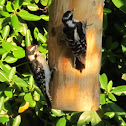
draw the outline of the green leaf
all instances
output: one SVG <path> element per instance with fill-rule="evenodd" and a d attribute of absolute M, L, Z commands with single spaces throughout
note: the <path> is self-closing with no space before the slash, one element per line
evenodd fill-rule
<path fill-rule="evenodd" d="M 38 92 L 36 91 L 35 90 L 33 96 L 35 101 L 39 101 L 40 100 L 40 96 Z"/>
<path fill-rule="evenodd" d="M 0 0 L 0 4 L 3 5 L 5 4 L 6 0 Z"/>
<path fill-rule="evenodd" d="M 41 19 L 41 17 L 36 15 L 32 14 L 25 10 L 20 10 L 18 13 L 19 16 L 23 19 L 29 21 L 37 21 Z"/>
<path fill-rule="evenodd" d="M 15 75 L 13 78 L 13 80 L 18 87 L 27 87 L 28 86 L 26 82 L 22 79 L 19 77 Z"/>
<path fill-rule="evenodd" d="M 104 8 L 103 12 L 108 14 L 109 13 L 113 12 L 109 9 L 104 7 Z"/>
<path fill-rule="evenodd" d="M 0 71 L 0 80 L 1 82 L 5 82 L 9 80 L 6 74 L 6 73 L 1 70 Z"/>
<path fill-rule="evenodd" d="M 7 25 L 3 28 L 2 33 L 3 40 L 4 38 L 5 40 L 8 36 L 10 31 L 10 27 L 11 26 Z"/>
<path fill-rule="evenodd" d="M 10 69 L 9 80 L 11 80 L 13 78 L 16 73 L 16 67 L 12 67 L 11 71 Z"/>
<path fill-rule="evenodd" d="M 124 53 L 124 56 L 126 56 L 126 44 L 125 40 L 124 40 L 121 45 L 123 53 Z"/>
<path fill-rule="evenodd" d="M 46 41 L 46 37 L 44 36 L 39 32 L 37 37 L 37 41 L 41 41 L 43 43 L 47 42 Z"/>
<path fill-rule="evenodd" d="M 35 27 L 34 30 L 34 36 L 36 40 L 39 32 L 39 31 L 37 27 Z"/>
<path fill-rule="evenodd" d="M 12 126 L 19 126 L 21 122 L 21 116 L 19 115 L 15 117 L 13 122 Z"/>
<path fill-rule="evenodd" d="M 0 99 L 0 111 L 1 111 L 4 104 L 4 96 L 1 96 Z"/>
<path fill-rule="evenodd" d="M 7 97 L 12 98 L 13 95 L 12 90 L 10 87 L 7 87 L 4 92 L 4 93 Z"/>
<path fill-rule="evenodd" d="M 48 2 L 48 0 L 41 0 L 41 3 L 43 6 L 47 6 Z"/>
<path fill-rule="evenodd" d="M 103 105 L 106 103 L 106 95 L 104 94 L 100 94 L 100 104 Z"/>
<path fill-rule="evenodd" d="M 39 52 L 40 50 L 41 54 L 42 52 L 46 59 L 46 55 L 48 52 L 47 48 L 44 48 L 43 45 L 41 46 L 39 46 Z"/>
<path fill-rule="evenodd" d="M 122 86 L 115 87 L 115 88 L 112 92 L 116 95 L 121 96 L 126 95 L 126 85 L 122 85 Z"/>
<path fill-rule="evenodd" d="M 35 4 L 31 4 L 30 2 L 27 6 L 30 11 L 37 11 L 39 9 L 37 5 Z"/>
<path fill-rule="evenodd" d="M 4 123 L 9 121 L 9 119 L 8 115 L 6 115 L 0 114 L 0 121 L 2 124 L 6 124 Z"/>
<path fill-rule="evenodd" d="M 41 15 L 41 19 L 46 20 L 44 21 L 49 21 L 49 16 L 47 15 Z"/>
<path fill-rule="evenodd" d="M 20 59 L 20 58 L 24 58 L 25 57 L 25 53 L 24 49 L 20 50 L 14 50 L 13 53 L 14 57 Z"/>
<path fill-rule="evenodd" d="M 3 54 L 2 55 L 1 61 L 3 62 L 6 57 L 7 56 L 9 52 L 6 52 Z"/>
<path fill-rule="evenodd" d="M 126 73 L 123 73 L 122 76 L 121 80 L 122 79 L 126 81 Z"/>
<path fill-rule="evenodd" d="M 126 13 L 126 1 L 124 0 L 112 0 L 112 1 L 117 8 L 118 8 L 125 13 Z"/>
<path fill-rule="evenodd" d="M 109 99 L 111 99 L 113 101 L 117 101 L 116 97 L 111 93 L 108 94 Z"/>
<path fill-rule="evenodd" d="M 109 101 L 108 103 L 108 107 L 112 110 L 110 111 L 117 112 L 121 112 L 119 113 L 123 112 L 121 113 L 125 112 L 122 108 L 113 102 L 111 101 Z"/>
<path fill-rule="evenodd" d="M 83 112 L 79 118 L 78 123 L 77 121 L 77 126 L 81 126 L 84 125 L 89 124 L 89 123 L 91 120 L 92 119 L 91 112 Z"/>
<path fill-rule="evenodd" d="M 77 124 L 77 122 L 80 116 L 83 112 L 72 112 L 70 119 L 70 122 L 73 124 Z"/>
<path fill-rule="evenodd" d="M 1 15 L 5 17 L 9 17 L 10 15 L 8 12 L 4 11 L 0 11 L 0 15 Z"/>
<path fill-rule="evenodd" d="M 10 1 L 7 1 L 7 3 L 6 8 L 8 12 L 12 12 L 13 10 L 13 9 L 12 5 Z"/>
<path fill-rule="evenodd" d="M 15 0 L 14 8 L 17 9 L 19 9 L 21 7 L 24 0 Z"/>
<path fill-rule="evenodd" d="M 108 79 L 105 73 L 103 73 L 103 74 L 99 76 L 99 79 L 101 84 L 101 88 L 106 90 L 107 89 Z"/>
<path fill-rule="evenodd" d="M 31 93 L 27 93 L 24 97 L 24 99 L 25 101 L 30 103 L 30 107 L 35 107 L 36 103 L 33 99 Z"/>
<path fill-rule="evenodd" d="M 93 126 L 97 126 L 95 125 L 99 126 L 103 126 L 102 121 L 101 123 L 101 118 L 99 116 L 96 111 L 92 111 L 91 114 L 92 114 L 91 125 Z"/>
<path fill-rule="evenodd" d="M 8 55 L 4 60 L 5 60 L 5 62 L 10 63 L 14 63 L 19 59 L 12 56 L 14 55 Z"/>
<path fill-rule="evenodd" d="M 31 44 L 32 38 L 30 30 L 28 29 L 26 33 L 25 39 L 26 47 L 30 46 Z"/>
<path fill-rule="evenodd" d="M 31 75 L 29 79 L 29 84 L 32 88 L 34 84 L 34 79 L 32 75 Z"/>
<path fill-rule="evenodd" d="M 23 27 L 19 20 L 18 21 L 18 17 L 16 15 L 12 15 L 11 19 L 11 23 L 14 29 L 17 29 L 18 32 L 22 32 L 23 31 Z"/>
<path fill-rule="evenodd" d="M 11 49 L 12 51 L 12 45 L 11 44 L 6 42 L 2 42 L 2 45 L 3 49 L 9 52 Z"/>
<path fill-rule="evenodd" d="M 116 114 L 115 115 L 115 120 L 117 125 L 120 126 L 126 126 L 126 124 L 122 117 Z"/>
<path fill-rule="evenodd" d="M 38 3 L 39 1 L 40 0 L 35 0 L 35 3 Z"/>
<path fill-rule="evenodd" d="M 10 72 L 10 70 L 11 68 L 8 67 L 7 64 L 4 65 L 1 60 L 0 62 L 0 67 L 3 71 L 3 72 L 7 73 L 8 76 Z"/>
<path fill-rule="evenodd" d="M 116 49 L 119 45 L 119 43 L 117 42 L 113 42 L 111 46 L 112 51 L 113 50 Z"/>
<path fill-rule="evenodd" d="M 112 88 L 113 84 L 112 80 L 111 82 L 110 80 L 107 86 L 108 93 L 109 92 L 110 92 Z"/>
<path fill-rule="evenodd" d="M 113 112 L 106 112 L 104 115 L 109 117 L 110 119 L 114 117 L 115 115 L 115 113 Z"/>
<path fill-rule="evenodd" d="M 64 115 L 64 114 L 61 110 L 51 109 L 51 111 L 55 116 L 59 117 Z"/>
<path fill-rule="evenodd" d="M 66 126 L 66 121 L 65 117 L 61 118 L 60 118 L 56 124 L 56 126 Z"/>
<path fill-rule="evenodd" d="M 4 54 L 6 51 L 2 48 L 0 48 L 0 55 Z"/>

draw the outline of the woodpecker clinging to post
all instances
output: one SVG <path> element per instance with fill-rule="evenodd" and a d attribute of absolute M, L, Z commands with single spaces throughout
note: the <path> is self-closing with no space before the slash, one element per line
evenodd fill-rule
<path fill-rule="evenodd" d="M 37 85 L 41 90 L 46 100 L 49 107 L 51 107 L 51 100 L 52 100 L 50 95 L 49 92 L 49 84 L 51 77 L 51 73 L 49 67 L 43 54 L 39 52 L 38 47 L 37 45 L 33 46 L 32 44 L 31 46 L 27 47 L 26 53 L 27 57 L 30 62 L 30 68 L 33 74 L 34 79 Z"/>
<path fill-rule="evenodd" d="M 79 21 L 74 19 L 73 16 L 73 15 L 72 11 L 68 11 L 66 12 L 65 12 L 62 18 L 62 21 L 64 25 L 63 32 L 66 35 L 67 43 L 73 54 L 76 59 L 75 62 L 76 65 L 75 68 L 78 69 L 81 73 L 82 71 L 85 67 L 86 55 L 86 45 L 87 47 L 86 40 L 86 34 L 87 22 L 82 23 L 82 22 Z"/>

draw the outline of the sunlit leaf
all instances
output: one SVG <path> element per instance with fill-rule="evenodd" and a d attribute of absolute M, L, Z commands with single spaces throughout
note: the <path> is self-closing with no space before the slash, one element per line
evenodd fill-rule
<path fill-rule="evenodd" d="M 8 121 L 9 121 L 9 116 L 8 115 L 0 114 L 0 122 L 3 124 Z"/>
<path fill-rule="evenodd" d="M 19 77 L 15 75 L 13 78 L 13 80 L 18 87 L 27 87 L 28 85 L 24 80 Z"/>
<path fill-rule="evenodd" d="M 19 115 L 15 117 L 13 122 L 12 125 L 13 126 L 19 126 L 21 122 L 21 116 Z"/>
<path fill-rule="evenodd" d="M 5 62 L 10 63 L 14 63 L 19 59 L 12 56 L 14 55 L 8 55 L 4 60 L 5 60 Z"/>
<path fill-rule="evenodd" d="M 35 4 L 31 4 L 30 2 L 27 6 L 30 11 L 37 11 L 39 9 L 37 5 Z"/>
<path fill-rule="evenodd" d="M 32 38 L 30 30 L 28 29 L 26 33 L 25 39 L 26 47 L 30 46 L 32 41 Z"/>
<path fill-rule="evenodd" d="M 65 117 L 61 118 L 60 118 L 56 124 L 56 126 L 66 126 L 66 121 Z"/>
<path fill-rule="evenodd" d="M 18 13 L 19 16 L 23 19 L 29 21 L 37 21 L 41 19 L 41 17 L 36 15 L 32 14 L 25 10 L 20 10 Z"/>
<path fill-rule="evenodd" d="M 4 96 L 0 97 L 0 110 L 1 112 L 4 102 Z"/>
<path fill-rule="evenodd" d="M 106 112 L 104 115 L 109 117 L 110 119 L 114 117 L 115 115 L 115 113 L 113 112 Z"/>
<path fill-rule="evenodd" d="M 1 15 L 5 17 L 9 17 L 10 15 L 8 12 L 4 11 L 0 11 L 0 15 Z"/>
<path fill-rule="evenodd" d="M 7 97 L 12 98 L 13 95 L 12 90 L 10 87 L 7 87 L 4 92 Z"/>
<path fill-rule="evenodd" d="M 126 1 L 124 0 L 112 0 L 112 1 L 116 7 L 123 11 L 125 14 L 126 12 Z"/>
<path fill-rule="evenodd" d="M 35 101 L 39 101 L 40 100 L 40 96 L 38 92 L 34 91 L 34 92 L 33 96 Z"/>
<path fill-rule="evenodd" d="M 101 87 L 102 89 L 106 89 L 107 88 L 108 80 L 108 79 L 105 73 L 103 73 L 103 74 L 99 76 L 100 84 L 101 82 Z"/>
<path fill-rule="evenodd" d="M 117 95 L 119 96 L 124 95 L 126 95 L 126 85 L 122 85 L 122 86 L 115 87 L 112 92 Z"/>
<path fill-rule="evenodd" d="M 104 94 L 100 94 L 100 104 L 102 105 L 106 103 L 106 95 Z"/>
<path fill-rule="evenodd" d="M 4 38 L 5 40 L 8 36 L 10 31 L 10 27 L 11 26 L 7 25 L 3 28 L 2 33 L 3 40 Z"/>
<path fill-rule="evenodd" d="M 64 114 L 61 110 L 51 109 L 51 110 L 54 115 L 59 117 L 64 115 Z"/>
<path fill-rule="evenodd" d="M 12 3 L 9 1 L 7 1 L 7 3 L 6 8 L 8 12 L 12 12 L 13 10 Z"/>
<path fill-rule="evenodd" d="M 1 82 L 5 82 L 9 80 L 7 74 L 1 70 L 0 71 L 0 80 Z"/>
<path fill-rule="evenodd" d="M 102 121 L 100 117 L 97 113 L 96 111 L 93 111 L 91 112 L 92 116 L 91 122 L 92 126 L 97 126 L 95 125 L 100 126 L 104 126 L 102 123 Z"/>
<path fill-rule="evenodd" d="M 84 125 L 89 124 L 90 120 L 91 122 L 92 117 L 91 112 L 83 112 L 79 118 L 78 123 L 77 121 L 77 126 L 81 126 Z"/>
<path fill-rule="evenodd" d="M 21 113 L 28 109 L 30 105 L 29 102 L 23 102 L 19 108 L 18 111 L 18 113 Z"/>
<path fill-rule="evenodd" d="M 14 8 L 17 9 L 19 9 L 21 7 L 24 0 L 15 0 Z"/>
<path fill-rule="evenodd" d="M 108 96 L 112 101 L 117 101 L 116 97 L 111 93 L 109 93 Z"/>
<path fill-rule="evenodd" d="M 110 91 L 111 91 L 113 84 L 112 80 L 111 82 L 110 80 L 107 86 L 108 93 Z"/>
<path fill-rule="evenodd" d="M 49 21 L 49 16 L 47 15 L 41 15 L 41 18 L 46 21 Z"/>
<path fill-rule="evenodd" d="M 14 50 L 13 53 L 14 57 L 19 59 L 25 57 L 25 53 L 24 49 L 20 50 Z"/>
<path fill-rule="evenodd" d="M 12 67 L 11 71 L 10 69 L 9 80 L 11 80 L 13 78 L 16 72 L 16 67 Z"/>

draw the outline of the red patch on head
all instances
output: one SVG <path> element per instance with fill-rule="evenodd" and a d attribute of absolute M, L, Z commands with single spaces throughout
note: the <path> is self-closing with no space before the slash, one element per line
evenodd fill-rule
<path fill-rule="evenodd" d="M 27 47 L 27 50 L 30 51 L 30 49 L 34 46 L 32 45 L 31 45 Z"/>

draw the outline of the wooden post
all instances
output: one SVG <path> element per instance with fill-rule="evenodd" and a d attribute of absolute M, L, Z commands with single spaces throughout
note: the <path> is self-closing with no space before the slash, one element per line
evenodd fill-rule
<path fill-rule="evenodd" d="M 74 111 L 93 111 L 98 110 L 99 106 L 100 89 L 99 80 L 98 78 L 100 69 L 101 59 L 101 53 L 102 33 L 103 11 L 103 1 L 105 0 L 52 0 L 52 4 L 50 8 L 49 9 L 50 18 L 49 25 L 48 42 L 49 58 L 49 64 L 51 68 L 55 62 L 56 66 L 56 70 L 57 69 L 54 73 L 53 79 L 51 83 L 50 84 L 50 91 L 52 98 L 53 102 L 52 103 L 52 108 L 55 109 Z M 87 23 L 92 25 L 88 27 L 86 35 L 87 44 L 86 63 L 86 67 L 81 73 L 73 67 L 73 56 L 70 49 L 69 48 L 65 43 L 61 42 L 62 34 L 62 27 L 63 29 L 62 19 L 63 13 L 67 11 L 67 10 L 71 10 L 74 9 L 76 10 L 72 13 L 74 14 L 74 18 L 78 20 L 83 21 L 87 19 Z"/>

